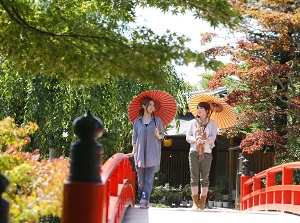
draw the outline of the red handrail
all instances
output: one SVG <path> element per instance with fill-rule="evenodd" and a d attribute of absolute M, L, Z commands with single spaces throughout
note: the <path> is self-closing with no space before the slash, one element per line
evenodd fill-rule
<path fill-rule="evenodd" d="M 118 223 L 122 222 L 123 217 L 128 206 L 130 205 L 135 206 L 135 195 L 136 173 L 132 171 L 132 167 L 128 158 L 122 153 L 117 153 L 108 159 L 101 168 L 101 183 L 81 182 L 74 182 L 66 181 L 64 184 L 64 197 L 63 206 L 62 223 Z"/>
<path fill-rule="evenodd" d="M 129 160 L 125 155 L 121 153 L 117 153 L 104 163 L 101 174 L 102 183 L 106 186 L 107 196 L 108 201 L 107 210 L 107 214 L 106 223 L 117 223 L 121 222 L 128 206 L 135 206 L 135 193 L 136 177 L 136 173 L 132 171 L 132 167 Z"/>
<path fill-rule="evenodd" d="M 300 214 L 300 185 L 293 184 L 293 170 L 300 170 L 300 162 L 292 162 L 290 163 L 282 164 L 268 169 L 261 172 L 250 178 L 250 176 L 241 176 L 240 186 L 241 190 L 241 195 L 240 193 L 241 201 L 241 210 L 255 210 L 253 211 L 264 210 L 283 211 L 298 214 Z M 281 174 L 281 184 L 276 184 L 276 174 Z"/>

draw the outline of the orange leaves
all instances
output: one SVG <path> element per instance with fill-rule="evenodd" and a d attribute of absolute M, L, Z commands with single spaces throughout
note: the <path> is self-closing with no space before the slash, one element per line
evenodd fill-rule
<path fill-rule="evenodd" d="M 6 152 L 0 152 L 0 166 L 1 172 L 10 180 L 10 187 L 8 192 L 4 194 L 5 198 L 10 202 L 10 214 L 11 222 L 37 222 L 39 218 L 46 216 L 60 217 L 62 210 L 63 188 L 63 183 L 69 174 L 69 162 L 62 157 L 58 159 L 46 160 L 39 161 L 40 156 L 38 148 L 32 153 L 19 151 L 19 148 L 30 142 L 29 134 L 33 134 L 38 128 L 36 124 L 30 122 L 26 125 L 19 127 L 14 123 L 14 119 L 8 117 L 0 122 L 0 143 L 7 146 Z"/>
<path fill-rule="evenodd" d="M 227 76 L 233 75 L 231 76 L 236 76 L 236 65 L 232 64 L 228 64 L 225 68 L 223 68 L 217 72 L 215 76 L 209 81 L 208 85 L 208 89 L 211 90 L 215 89 L 221 86 L 222 86 L 222 84 L 221 79 Z"/>
<path fill-rule="evenodd" d="M 239 40 L 232 53 L 232 64 L 218 71 L 209 83 L 209 89 L 214 89 L 220 86 L 224 83 L 229 90 L 229 94 L 227 95 L 226 102 L 232 106 L 236 106 L 236 110 L 240 112 L 237 119 L 236 125 L 226 132 L 234 134 L 252 132 L 242 142 L 240 146 L 243 148 L 244 152 L 251 153 L 270 146 L 276 146 L 276 153 L 280 152 L 281 146 L 286 143 L 283 137 L 287 140 L 287 146 L 294 138 L 298 138 L 299 132 L 295 126 L 299 126 L 299 109 L 300 105 L 299 92 L 299 40 L 298 35 L 300 27 L 300 11 L 298 1 L 282 0 L 284 1 L 265 0 L 261 1 L 238 1 L 233 5 L 238 8 L 245 18 L 244 24 L 237 29 L 245 35 Z M 237 76 L 238 81 L 234 83 L 221 79 L 231 75 Z M 262 132 L 271 130 L 279 132 Z M 299 148 L 299 144 L 295 147 Z"/>
<path fill-rule="evenodd" d="M 28 135 L 33 134 L 38 130 L 38 127 L 36 123 L 30 122 L 23 126 L 17 126 L 15 123 L 14 119 L 10 117 L 8 117 L 0 121 L 0 145 L 3 146 L 7 146 L 7 152 L 12 152 L 17 150 L 17 148 L 24 146 L 30 142 L 30 137 L 29 139 Z"/>
<path fill-rule="evenodd" d="M 299 14 L 295 14 L 283 12 L 274 11 L 270 12 L 270 10 L 263 10 L 259 11 L 263 14 L 257 18 L 261 20 L 261 23 L 265 29 L 270 29 L 268 30 L 284 33 L 289 32 L 290 28 L 293 27 L 297 26 L 299 24 L 297 24 L 300 18 Z"/>
<path fill-rule="evenodd" d="M 11 222 L 36 222 L 41 217 L 47 216 L 60 217 L 62 212 L 63 188 L 63 183 L 69 174 L 69 162 L 63 158 L 48 160 L 37 161 L 38 151 L 33 152 L 35 153 L 29 153 L 15 152 L 12 154 L 3 153 L 3 156 L 0 152 L 0 163 L 1 171 L 7 176 L 10 181 L 10 187 L 8 193 L 5 195 L 7 200 L 9 200 L 11 206 L 10 211 Z M 8 158 L 13 165 L 8 165 L 4 164 Z M 28 214 L 28 210 L 30 210 L 30 215 Z"/>
<path fill-rule="evenodd" d="M 204 45 L 211 42 L 214 37 L 218 37 L 219 36 L 215 33 L 205 32 L 207 33 L 201 33 L 200 36 L 201 37 L 200 40 L 200 44 L 203 45 Z"/>
<path fill-rule="evenodd" d="M 253 40 L 253 43 L 245 41 L 246 40 L 239 40 L 238 43 L 238 48 L 245 50 L 266 50 L 264 49 L 266 48 L 261 45 L 255 42 L 257 41 Z"/>
<path fill-rule="evenodd" d="M 280 136 L 279 135 L 277 132 L 255 132 L 248 134 L 245 139 L 241 141 L 240 148 L 244 151 L 242 152 L 250 153 L 250 154 L 260 150 L 266 147 L 271 146 L 282 144 L 285 142 L 284 138 Z"/>
<path fill-rule="evenodd" d="M 300 98 L 298 97 L 292 97 L 292 103 L 293 103 L 298 107 L 300 107 Z"/>
<path fill-rule="evenodd" d="M 244 91 L 239 91 L 241 90 L 237 91 L 235 90 L 227 96 L 225 101 L 227 101 L 225 102 L 232 106 L 237 106 L 235 105 L 241 104 L 243 103 L 243 99 L 245 96 L 246 92 Z"/>
<path fill-rule="evenodd" d="M 283 76 L 288 73 L 294 70 L 288 65 L 286 64 L 278 64 L 274 66 L 273 65 L 272 72 L 272 73 L 278 76 Z"/>

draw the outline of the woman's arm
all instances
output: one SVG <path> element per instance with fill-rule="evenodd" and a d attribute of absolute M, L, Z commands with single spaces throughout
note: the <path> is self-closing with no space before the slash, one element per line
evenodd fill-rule
<path fill-rule="evenodd" d="M 157 139 L 162 140 L 164 137 L 164 132 L 162 122 L 160 118 L 159 117 L 155 117 L 156 119 L 156 125 L 157 123 L 155 130 L 155 134 L 157 138 Z"/>
<path fill-rule="evenodd" d="M 131 153 L 125 154 L 127 157 L 133 157 L 136 152 L 136 143 L 138 136 L 138 127 L 136 121 L 135 121 L 133 125 L 133 130 L 132 141 L 133 149 Z"/>
<path fill-rule="evenodd" d="M 136 145 L 134 142 L 133 147 L 133 149 L 131 153 L 124 154 L 128 157 L 133 157 L 136 152 Z"/>
<path fill-rule="evenodd" d="M 197 140 L 195 136 L 193 124 L 193 120 L 190 124 L 189 128 L 186 134 L 186 141 L 191 144 L 193 144 L 197 142 Z"/>
<path fill-rule="evenodd" d="M 209 144 L 214 142 L 216 140 L 217 134 L 217 130 L 218 130 L 216 122 L 211 120 L 208 126 L 207 127 L 209 131 L 209 135 L 207 137 L 205 141 L 205 143 Z"/>

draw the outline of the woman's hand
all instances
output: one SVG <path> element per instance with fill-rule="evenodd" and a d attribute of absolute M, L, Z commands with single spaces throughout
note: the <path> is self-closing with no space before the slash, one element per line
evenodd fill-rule
<path fill-rule="evenodd" d="M 160 132 L 157 126 L 155 129 L 155 134 L 158 139 L 162 139 L 162 135 L 161 137 Z"/>
<path fill-rule="evenodd" d="M 199 144 L 205 144 L 206 143 L 206 139 L 205 141 L 202 136 L 197 136 L 196 139 L 196 143 Z"/>
<path fill-rule="evenodd" d="M 197 136 L 196 139 L 196 141 L 201 140 L 203 138 L 201 136 Z"/>
<path fill-rule="evenodd" d="M 134 154 L 133 153 L 129 153 L 124 155 L 129 158 L 134 156 Z"/>
<path fill-rule="evenodd" d="M 196 143 L 199 144 L 205 144 L 206 140 L 201 140 L 203 139 L 200 138 L 196 139 Z"/>

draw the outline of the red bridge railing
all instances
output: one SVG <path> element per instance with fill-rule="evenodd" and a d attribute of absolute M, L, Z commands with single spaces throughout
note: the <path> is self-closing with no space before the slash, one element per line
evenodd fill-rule
<path fill-rule="evenodd" d="M 64 184 L 64 199 L 62 223 L 117 223 L 121 222 L 128 206 L 135 206 L 135 195 L 136 173 L 132 171 L 132 167 L 128 158 L 122 153 L 117 153 L 108 159 L 101 168 L 101 182 L 99 183 L 72 182 L 66 181 Z"/>
<path fill-rule="evenodd" d="M 103 212 L 107 210 L 107 214 L 106 223 L 117 223 L 122 222 L 125 213 L 128 206 L 135 206 L 135 193 L 136 177 L 136 173 L 132 171 L 132 167 L 128 158 L 121 153 L 117 153 L 104 163 L 102 167 L 101 178 L 106 191 L 107 196 L 108 204 Z"/>
<path fill-rule="evenodd" d="M 128 158 L 122 153 L 116 153 L 111 157 L 101 166 L 104 151 L 102 145 L 97 140 L 104 133 L 104 125 L 102 120 L 95 116 L 88 110 L 84 115 L 74 120 L 73 124 L 74 132 L 78 137 L 77 141 L 71 144 L 70 149 L 70 173 L 68 179 L 64 182 L 63 195 L 63 200 L 62 223 L 117 223 L 121 222 L 128 206 L 130 205 L 134 206 L 135 202 L 135 195 L 136 175 Z"/>
<path fill-rule="evenodd" d="M 268 169 L 257 174 L 251 178 L 248 176 L 241 176 L 240 186 L 241 190 L 241 195 L 240 193 L 241 201 L 241 210 L 252 210 L 256 211 L 260 210 L 273 211 L 283 211 L 298 214 L 300 214 L 300 192 L 299 177 L 298 180 L 298 184 L 293 184 L 293 179 L 295 176 L 295 172 L 300 169 L 300 162 L 293 162 L 276 166 Z"/>

